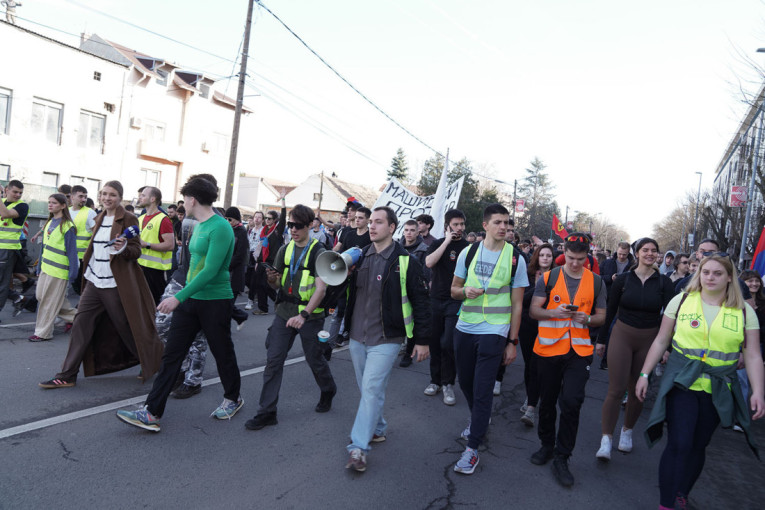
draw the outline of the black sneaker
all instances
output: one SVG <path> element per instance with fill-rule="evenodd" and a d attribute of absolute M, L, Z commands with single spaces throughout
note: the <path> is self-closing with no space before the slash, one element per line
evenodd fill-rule
<path fill-rule="evenodd" d="M 276 413 L 267 413 L 263 414 L 259 414 L 249 420 L 245 423 L 245 427 L 250 430 L 259 430 L 265 427 L 278 424 Z"/>
<path fill-rule="evenodd" d="M 564 487 L 571 487 L 574 483 L 574 478 L 568 467 L 568 458 L 561 456 L 555 456 L 552 465 L 552 471 L 557 481 Z"/>
<path fill-rule="evenodd" d="M 316 405 L 315 410 L 318 413 L 323 413 L 327 412 L 331 409 L 332 401 L 335 395 L 337 390 L 336 389 L 332 391 L 322 392 L 321 394 L 319 403 Z"/>
<path fill-rule="evenodd" d="M 409 367 L 412 363 L 412 357 L 409 355 L 405 353 L 402 357 L 402 358 L 399 364 L 400 367 Z"/>
<path fill-rule="evenodd" d="M 530 460 L 533 464 L 538 465 L 543 465 L 553 458 L 553 447 L 544 445 L 531 456 Z"/>
<path fill-rule="evenodd" d="M 176 390 L 171 393 L 171 397 L 172 396 L 177 399 L 186 399 L 192 396 L 201 392 L 201 385 L 190 386 L 184 383 L 179 386 Z"/>

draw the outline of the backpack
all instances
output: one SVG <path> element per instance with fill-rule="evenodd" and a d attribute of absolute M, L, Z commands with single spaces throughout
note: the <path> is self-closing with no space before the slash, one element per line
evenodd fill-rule
<path fill-rule="evenodd" d="M 541 308 L 545 308 L 549 305 L 550 293 L 555 286 L 562 270 L 562 266 L 557 266 L 551 270 L 545 288 L 546 299 Z M 589 313 L 591 314 L 595 307 L 595 303 L 602 287 L 602 278 L 597 274 L 593 272 L 594 295 L 593 306 Z"/>
<path fill-rule="evenodd" d="M 474 242 L 470 247 L 466 255 L 465 263 L 468 270 L 472 261 L 476 255 L 480 246 L 480 242 Z M 519 252 L 513 243 L 507 243 L 512 245 L 513 247 L 512 267 L 511 272 L 511 283 L 515 276 L 517 269 L 517 259 Z"/>

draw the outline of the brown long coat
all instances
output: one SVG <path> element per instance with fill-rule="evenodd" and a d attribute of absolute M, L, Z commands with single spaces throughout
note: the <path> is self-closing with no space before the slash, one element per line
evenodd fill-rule
<path fill-rule="evenodd" d="M 137 261 L 141 254 L 140 239 L 136 237 L 127 241 L 127 246 L 122 253 L 111 257 L 110 265 L 138 352 L 138 360 L 127 350 L 107 314 L 102 314 L 95 329 L 94 337 L 87 350 L 83 361 L 85 377 L 123 370 L 141 363 L 143 381 L 150 379 L 159 369 L 163 352 L 163 345 L 159 339 L 155 327 L 155 303 L 142 271 Z M 115 213 L 110 239 L 117 238 L 128 226 L 138 226 L 138 221 L 135 215 L 127 211 L 120 205 Z M 93 245 L 91 241 L 83 257 L 82 266 L 85 269 L 93 253 Z M 102 224 L 105 213 L 103 212 L 96 217 L 92 239 Z M 83 278 L 83 286 L 89 283 Z"/>

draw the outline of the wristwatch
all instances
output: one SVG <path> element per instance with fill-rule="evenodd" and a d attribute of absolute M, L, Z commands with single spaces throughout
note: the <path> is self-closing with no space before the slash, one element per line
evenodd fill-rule
<path fill-rule="evenodd" d="M 300 310 L 300 316 L 304 318 L 304 319 L 308 319 L 310 316 L 310 315 L 306 310 L 302 310 L 301 312 Z"/>
<path fill-rule="evenodd" d="M 519 341 L 519 339 L 512 339 L 508 338 L 507 341 L 508 344 L 512 344 L 516 346 L 518 345 Z"/>

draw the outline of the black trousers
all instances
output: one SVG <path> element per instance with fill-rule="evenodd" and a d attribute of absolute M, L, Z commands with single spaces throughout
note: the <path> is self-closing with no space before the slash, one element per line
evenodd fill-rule
<path fill-rule="evenodd" d="M 590 375 L 590 367 L 593 356 L 581 357 L 571 348 L 568 354 L 548 357 L 537 356 L 537 370 L 540 393 L 538 435 L 543 446 L 555 447 L 555 455 L 567 457 L 571 455 L 575 446 L 579 423 L 580 410 L 585 398 L 585 387 Z M 556 422 L 557 416 L 556 401 L 560 411 L 560 421 L 556 439 Z"/>
<path fill-rule="evenodd" d="M 539 399 L 539 380 L 537 372 L 537 360 L 539 356 L 533 352 L 533 348 L 537 335 L 538 327 L 524 329 L 522 326 L 519 336 L 519 342 L 524 362 L 524 382 L 526 390 L 528 405 L 536 407 Z"/>
<path fill-rule="evenodd" d="M 268 312 L 268 300 L 269 298 L 275 301 L 276 297 L 276 291 L 270 287 L 267 281 L 266 272 L 265 268 L 263 264 L 258 264 L 254 272 L 254 286 L 257 299 L 257 305 L 260 310 L 264 312 Z"/>
<path fill-rule="evenodd" d="M 431 383 L 441 386 L 455 383 L 456 372 L 454 348 L 454 336 L 461 302 L 453 299 L 433 299 L 431 300 L 432 322 L 432 333 L 429 344 L 430 356 L 430 371 Z"/>
<path fill-rule="evenodd" d="M 144 275 L 156 305 L 158 305 L 164 292 L 165 288 L 167 285 L 167 281 L 164 270 L 149 268 L 141 266 Z"/>
<path fill-rule="evenodd" d="M 162 358 L 161 367 L 146 401 L 149 412 L 160 418 L 164 412 L 165 406 L 181 368 L 182 363 L 198 332 L 202 330 L 207 338 L 209 348 L 215 358 L 218 371 L 224 390 L 224 397 L 235 402 L 239 398 L 241 381 L 230 330 L 232 308 L 231 299 L 211 300 L 202 300 L 188 299 L 177 307 L 173 313 L 170 329 Z"/>

